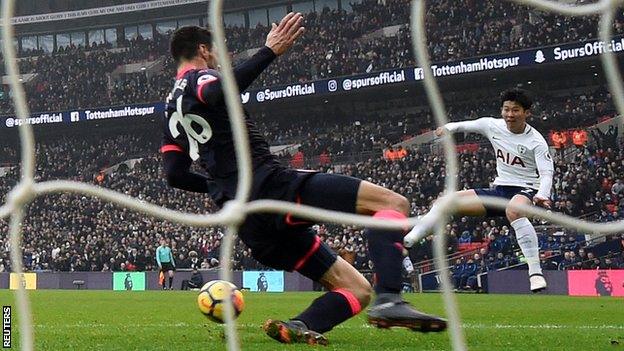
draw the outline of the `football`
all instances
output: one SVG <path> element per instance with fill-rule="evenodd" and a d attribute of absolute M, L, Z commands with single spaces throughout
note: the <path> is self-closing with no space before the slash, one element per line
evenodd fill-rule
<path fill-rule="evenodd" d="M 205 284 L 201 289 L 197 299 L 199 310 L 207 317 L 211 320 L 217 323 L 225 323 L 225 300 L 228 294 L 230 294 L 235 317 L 238 317 L 244 308 L 244 300 L 241 291 L 233 284 L 227 281 L 221 280 L 214 280 Z"/>

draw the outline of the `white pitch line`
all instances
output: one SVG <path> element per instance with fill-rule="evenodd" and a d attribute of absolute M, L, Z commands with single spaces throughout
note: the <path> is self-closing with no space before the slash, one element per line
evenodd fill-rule
<path fill-rule="evenodd" d="M 536 329 L 559 330 L 601 330 L 605 329 L 612 330 L 624 330 L 624 325 L 571 325 L 549 324 L 524 325 L 504 324 L 462 323 L 462 328 L 469 329 Z M 188 323 L 184 322 L 168 323 L 133 324 L 131 328 L 178 328 L 201 327 L 205 324 L 213 322 L 206 321 L 206 323 Z M 42 329 L 52 328 L 56 329 L 61 328 L 111 328 L 112 324 L 94 323 L 79 323 L 77 324 L 56 325 L 34 324 L 35 328 Z M 363 324 L 358 326 L 352 325 L 339 325 L 334 329 L 375 329 L 370 324 Z M 243 323 L 245 324 L 237 324 L 238 328 L 260 329 L 262 324 Z"/>
<path fill-rule="evenodd" d="M 490 325 L 484 324 L 469 324 L 462 324 L 463 328 L 470 329 L 562 329 L 585 330 L 610 329 L 613 330 L 624 330 L 624 325 L 564 325 L 550 324 L 528 325 L 499 324 Z"/>

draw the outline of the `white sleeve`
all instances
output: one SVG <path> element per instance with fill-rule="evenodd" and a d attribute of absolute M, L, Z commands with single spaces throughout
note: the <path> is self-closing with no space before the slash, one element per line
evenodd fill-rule
<path fill-rule="evenodd" d="M 489 117 L 485 117 L 474 120 L 470 120 L 458 122 L 454 122 L 448 123 L 444 126 L 448 131 L 453 133 L 458 132 L 467 132 L 478 133 L 487 136 L 490 123 L 492 122 L 493 118 Z"/>
<path fill-rule="evenodd" d="M 547 144 L 541 142 L 535 150 L 535 159 L 537 167 L 538 172 L 540 177 L 540 184 L 537 196 L 542 197 L 540 198 L 550 199 L 552 185 L 553 181 L 554 169 L 553 161 L 548 148 Z"/>

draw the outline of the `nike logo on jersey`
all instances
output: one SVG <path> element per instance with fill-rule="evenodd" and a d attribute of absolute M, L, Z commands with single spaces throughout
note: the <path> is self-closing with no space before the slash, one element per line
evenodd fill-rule
<path fill-rule="evenodd" d="M 492 139 L 497 140 L 501 140 L 501 139 L 495 136 L 492 136 Z"/>

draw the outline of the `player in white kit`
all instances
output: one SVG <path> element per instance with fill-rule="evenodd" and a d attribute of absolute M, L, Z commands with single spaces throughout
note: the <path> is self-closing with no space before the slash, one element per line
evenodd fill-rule
<path fill-rule="evenodd" d="M 501 94 L 501 118 L 486 117 L 475 120 L 449 123 L 434 132 L 438 137 L 447 132 L 471 132 L 481 134 L 488 138 L 494 149 L 497 162 L 497 176 L 491 189 L 474 189 L 459 191 L 458 195 L 463 197 L 494 196 L 509 199 L 509 204 L 524 205 L 532 204 L 546 208 L 551 208 L 550 198 L 554 168 L 547 144 L 543 136 L 526 122 L 532 103 L 531 99 L 526 91 L 519 89 L 510 89 Z M 468 206 L 460 206 L 456 214 L 466 216 L 506 216 L 515 232 L 517 241 L 528 264 L 530 287 L 533 292 L 541 291 L 547 287 L 539 261 L 539 249 L 536 231 L 525 214 L 509 207 L 504 211 L 486 207 L 482 203 Z M 409 248 L 428 234 L 434 227 L 436 219 L 436 204 L 422 219 L 422 223 L 411 230 L 404 238 L 404 245 Z"/>

